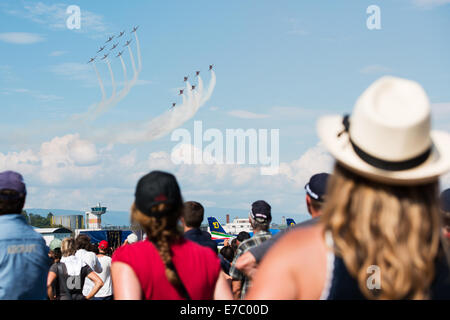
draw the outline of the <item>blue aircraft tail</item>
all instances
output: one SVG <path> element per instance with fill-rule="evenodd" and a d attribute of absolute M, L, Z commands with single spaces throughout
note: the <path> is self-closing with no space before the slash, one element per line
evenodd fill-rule
<path fill-rule="evenodd" d="M 220 223 L 219 223 L 215 217 L 207 217 L 210 230 L 211 233 L 214 232 L 222 233 L 226 235 L 227 233 L 223 228 Z"/>
<path fill-rule="evenodd" d="M 287 218 L 286 221 L 288 227 L 293 226 L 296 224 L 295 221 L 291 218 Z"/>

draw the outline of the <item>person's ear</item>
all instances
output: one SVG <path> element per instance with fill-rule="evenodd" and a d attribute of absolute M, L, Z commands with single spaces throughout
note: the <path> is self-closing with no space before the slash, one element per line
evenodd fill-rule
<path fill-rule="evenodd" d="M 311 213 L 311 199 L 309 195 L 307 193 L 306 198 L 306 205 L 309 213 Z"/>

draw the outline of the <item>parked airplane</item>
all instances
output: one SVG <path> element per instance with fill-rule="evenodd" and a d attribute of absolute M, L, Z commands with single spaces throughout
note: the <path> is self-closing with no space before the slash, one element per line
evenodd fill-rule
<path fill-rule="evenodd" d="M 211 236 L 211 239 L 215 241 L 218 246 L 223 246 L 224 244 L 224 240 L 226 239 L 230 239 L 230 240 L 235 237 L 237 237 L 237 235 L 229 234 L 225 231 L 221 225 L 217 220 L 215 217 L 209 217 L 207 218 L 208 222 Z"/>
<path fill-rule="evenodd" d="M 287 218 L 286 221 L 288 227 L 294 226 L 296 224 L 294 220 L 291 218 Z"/>
<path fill-rule="evenodd" d="M 216 241 L 216 242 L 218 246 L 223 246 L 224 240 L 226 239 L 230 239 L 237 237 L 237 234 L 231 234 L 227 233 L 215 217 L 207 217 L 208 221 L 211 237 L 212 240 Z M 269 229 L 272 235 L 277 234 L 280 230 L 278 229 Z M 253 231 L 249 232 L 250 236 L 253 236 Z"/>

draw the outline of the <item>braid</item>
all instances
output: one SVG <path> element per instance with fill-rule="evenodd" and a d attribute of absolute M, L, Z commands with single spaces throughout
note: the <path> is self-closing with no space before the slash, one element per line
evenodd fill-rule
<path fill-rule="evenodd" d="M 131 209 L 132 215 L 132 219 L 141 224 L 145 231 L 149 240 L 155 245 L 165 266 L 165 273 L 169 282 L 173 285 L 177 287 L 180 285 L 181 281 L 178 276 L 170 267 L 172 263 L 171 245 L 175 242 L 180 239 L 181 235 L 177 228 L 177 225 L 179 214 L 165 214 L 160 218 L 151 217 L 143 214 L 133 205 Z M 152 211 L 168 211 L 171 209 L 166 206 L 161 204 L 152 208 Z"/>

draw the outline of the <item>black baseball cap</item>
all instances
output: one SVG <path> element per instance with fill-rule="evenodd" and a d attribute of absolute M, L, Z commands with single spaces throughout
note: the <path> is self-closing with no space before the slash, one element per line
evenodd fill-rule
<path fill-rule="evenodd" d="M 175 176 L 169 173 L 160 171 L 152 171 L 140 179 L 136 187 L 135 196 L 135 205 L 142 213 L 149 216 L 160 217 L 165 214 L 168 210 L 160 211 L 156 210 L 152 211 L 152 207 L 163 203 L 167 205 L 171 208 L 171 211 L 183 207 L 183 202 L 180 189 Z"/>
<path fill-rule="evenodd" d="M 310 180 L 305 186 L 306 193 L 312 198 L 318 201 L 323 202 L 326 191 L 327 185 L 328 180 L 331 174 L 325 173 L 314 174 L 310 179 Z"/>
<path fill-rule="evenodd" d="M 250 213 L 253 219 L 260 223 L 269 222 L 270 222 L 272 218 L 271 215 L 271 207 L 266 201 L 262 200 L 258 200 L 253 203 L 252 206 Z"/>

